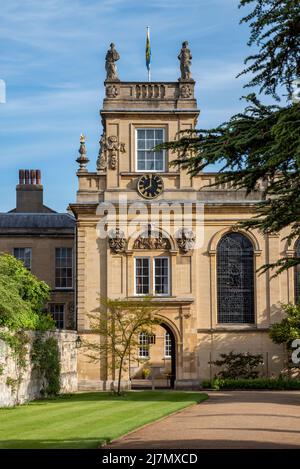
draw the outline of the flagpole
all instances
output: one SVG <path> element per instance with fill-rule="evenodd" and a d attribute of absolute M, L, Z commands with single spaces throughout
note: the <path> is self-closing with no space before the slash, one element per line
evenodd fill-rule
<path fill-rule="evenodd" d="M 149 62 L 148 69 L 148 82 L 152 81 L 151 80 L 151 75 L 150 64 Z M 151 27 L 147 26 L 147 38 L 149 41 L 149 45 L 150 43 L 150 28 Z"/>

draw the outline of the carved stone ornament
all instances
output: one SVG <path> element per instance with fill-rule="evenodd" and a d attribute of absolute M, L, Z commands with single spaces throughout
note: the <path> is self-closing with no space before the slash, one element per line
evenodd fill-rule
<path fill-rule="evenodd" d="M 190 81 L 192 80 L 191 76 L 191 72 L 190 69 L 192 57 L 190 49 L 188 47 L 188 43 L 189 42 L 185 41 L 182 43 L 182 47 L 180 52 L 178 56 L 180 63 L 181 77 L 178 79 L 181 81 Z"/>
<path fill-rule="evenodd" d="M 121 253 L 125 251 L 127 243 L 126 239 L 123 232 L 118 228 L 114 229 L 116 230 L 112 230 L 109 234 L 108 241 L 110 249 L 115 253 Z"/>
<path fill-rule="evenodd" d="M 107 169 L 107 162 L 106 143 L 106 137 L 105 132 L 104 132 L 101 137 L 99 143 L 100 146 L 99 149 L 98 157 L 96 165 L 97 165 L 97 170 L 104 171 Z"/>
<path fill-rule="evenodd" d="M 118 93 L 118 88 L 114 85 L 110 85 L 106 87 L 106 96 L 109 98 L 114 98 L 118 96 L 119 92 Z"/>
<path fill-rule="evenodd" d="M 103 171 L 107 170 L 108 161 L 109 159 L 111 169 L 116 171 L 118 158 L 118 151 L 125 152 L 125 143 L 120 143 L 117 136 L 111 135 L 113 136 L 106 137 L 105 131 L 101 137 L 99 144 L 100 144 L 99 152 L 97 162 L 97 170 Z"/>
<path fill-rule="evenodd" d="M 193 231 L 187 228 L 183 228 L 178 231 L 176 238 L 178 247 L 182 252 L 186 253 L 190 251 L 194 248 L 196 239 L 194 234 Z"/>
<path fill-rule="evenodd" d="M 183 85 L 180 89 L 180 97 L 185 98 L 190 98 L 192 94 L 192 91 L 190 86 L 188 85 Z"/>
<path fill-rule="evenodd" d="M 109 154 L 110 160 L 110 167 L 112 170 L 116 170 L 117 166 L 117 161 L 118 151 L 125 152 L 125 143 L 119 143 L 118 138 L 117 136 L 112 135 L 107 138 L 106 143 L 106 148 Z"/>
<path fill-rule="evenodd" d="M 135 249 L 160 249 L 167 250 L 171 249 L 171 247 L 169 239 L 163 236 L 161 232 L 150 230 L 152 229 L 148 230 L 141 234 L 135 241 L 133 247 Z"/>

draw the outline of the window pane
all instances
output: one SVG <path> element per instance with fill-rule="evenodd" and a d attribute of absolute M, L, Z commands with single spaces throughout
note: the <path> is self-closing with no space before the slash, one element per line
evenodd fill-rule
<path fill-rule="evenodd" d="M 145 138 L 145 130 L 139 129 L 138 128 L 137 133 L 138 139 L 140 139 L 144 140 Z"/>
<path fill-rule="evenodd" d="M 147 129 L 146 132 L 146 137 L 147 141 L 149 139 L 154 139 L 154 130 L 150 129 Z"/>
<path fill-rule="evenodd" d="M 151 139 L 152 140 L 147 140 L 146 143 L 146 149 L 151 149 L 149 150 L 153 149 L 154 145 L 155 147 L 155 141 Z"/>

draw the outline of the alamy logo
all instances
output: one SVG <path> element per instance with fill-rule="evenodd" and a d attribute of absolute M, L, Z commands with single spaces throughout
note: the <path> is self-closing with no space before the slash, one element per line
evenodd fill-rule
<path fill-rule="evenodd" d="M 295 364 L 299 364 L 300 362 L 300 339 L 296 339 L 292 342 L 291 347 L 297 349 L 293 351 L 292 356 L 292 362 Z"/>
<path fill-rule="evenodd" d="M 4 80 L 0 79 L 0 104 L 2 104 L 6 103 L 6 85 Z"/>

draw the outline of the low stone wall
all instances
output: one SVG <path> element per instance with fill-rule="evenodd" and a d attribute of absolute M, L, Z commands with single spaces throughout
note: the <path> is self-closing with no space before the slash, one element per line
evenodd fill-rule
<path fill-rule="evenodd" d="M 30 340 L 26 359 L 28 364 L 24 373 L 18 392 L 14 392 L 11 386 L 6 383 L 8 378 L 17 379 L 17 372 L 15 360 L 11 355 L 11 351 L 9 346 L 4 341 L 0 340 L 0 369 L 2 369 L 2 373 L 0 373 L 0 407 L 7 407 L 15 405 L 17 403 L 24 403 L 40 397 L 41 381 L 30 360 L 30 354 L 35 336 L 34 332 L 28 333 Z M 60 352 L 61 368 L 61 392 L 64 393 L 74 392 L 78 390 L 77 379 L 77 356 L 76 341 L 77 335 L 76 331 L 55 331 L 51 332 L 47 332 L 47 336 L 56 336 Z"/>

